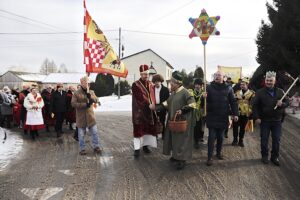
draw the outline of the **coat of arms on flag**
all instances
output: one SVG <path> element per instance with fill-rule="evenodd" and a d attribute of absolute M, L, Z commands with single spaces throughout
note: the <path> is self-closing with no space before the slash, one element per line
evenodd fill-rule
<path fill-rule="evenodd" d="M 103 73 L 111 74 L 120 77 L 126 78 L 128 72 L 124 65 L 120 60 L 109 43 L 107 39 L 103 33 L 98 27 L 95 21 L 91 17 L 88 12 L 86 8 L 85 1 L 84 2 L 84 10 L 85 14 L 84 19 L 84 63 L 86 66 L 86 72 Z"/>

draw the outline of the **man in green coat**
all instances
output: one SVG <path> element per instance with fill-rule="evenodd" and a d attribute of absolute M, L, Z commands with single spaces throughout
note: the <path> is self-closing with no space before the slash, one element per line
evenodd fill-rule
<path fill-rule="evenodd" d="M 189 160 L 192 158 L 193 142 L 193 135 L 195 122 L 193 118 L 193 111 L 196 107 L 195 101 L 193 96 L 182 86 L 182 75 L 177 71 L 173 72 L 170 84 L 172 93 L 168 100 L 164 102 L 160 106 L 156 106 L 156 109 L 161 109 L 163 105 L 168 111 L 168 120 L 173 120 L 176 113 L 187 120 L 188 124 L 185 132 L 173 132 L 169 129 L 168 124 L 166 129 L 165 136 L 163 143 L 163 154 L 167 155 L 171 155 L 172 151 L 172 156 L 170 159 L 171 162 L 175 163 L 177 169 L 180 170 L 184 168 L 187 160 Z"/>

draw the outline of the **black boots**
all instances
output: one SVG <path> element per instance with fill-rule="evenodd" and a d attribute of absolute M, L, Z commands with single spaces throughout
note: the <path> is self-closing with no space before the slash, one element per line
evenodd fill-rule
<path fill-rule="evenodd" d="M 237 146 L 244 147 L 243 139 L 241 137 L 238 142 L 237 138 L 234 138 L 233 143 L 232 141 L 232 146 Z"/>
<path fill-rule="evenodd" d="M 32 140 L 35 140 L 38 135 L 37 131 L 35 130 L 36 131 L 31 130 L 30 133 L 30 137 L 31 135 Z"/>
<path fill-rule="evenodd" d="M 184 168 L 186 164 L 186 161 L 180 160 L 178 161 L 177 161 L 176 165 L 176 169 L 179 170 L 185 169 Z"/>
<path fill-rule="evenodd" d="M 237 146 L 238 145 L 238 141 L 237 138 L 234 138 L 233 143 L 232 141 L 232 146 Z"/>
<path fill-rule="evenodd" d="M 273 164 L 277 166 L 280 166 L 280 163 L 278 158 L 275 158 L 271 157 L 271 159 L 270 159 Z"/>
<path fill-rule="evenodd" d="M 134 150 L 134 157 L 137 158 L 138 158 L 140 154 L 140 150 Z"/>
<path fill-rule="evenodd" d="M 151 150 L 147 147 L 149 146 L 143 146 L 143 151 L 147 154 L 151 153 Z"/>
<path fill-rule="evenodd" d="M 241 138 L 240 137 L 238 145 L 241 147 L 244 147 L 243 139 Z"/>

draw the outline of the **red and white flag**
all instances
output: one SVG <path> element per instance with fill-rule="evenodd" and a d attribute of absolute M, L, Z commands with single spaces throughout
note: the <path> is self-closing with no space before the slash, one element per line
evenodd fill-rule
<path fill-rule="evenodd" d="M 95 21 L 91 17 L 88 12 L 86 8 L 85 0 L 84 1 L 84 63 L 86 66 L 86 72 L 91 73 L 102 73 L 114 75 L 120 77 L 127 78 L 128 71 L 115 52 L 109 43 L 107 39 L 103 33 L 98 27 Z"/>

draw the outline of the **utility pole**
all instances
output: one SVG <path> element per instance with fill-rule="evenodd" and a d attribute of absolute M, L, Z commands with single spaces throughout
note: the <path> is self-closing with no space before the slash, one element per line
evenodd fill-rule
<path fill-rule="evenodd" d="M 119 27 L 119 57 L 121 63 L 121 27 Z M 120 77 L 118 77 L 118 99 L 120 99 Z"/>

